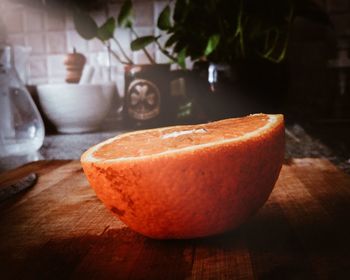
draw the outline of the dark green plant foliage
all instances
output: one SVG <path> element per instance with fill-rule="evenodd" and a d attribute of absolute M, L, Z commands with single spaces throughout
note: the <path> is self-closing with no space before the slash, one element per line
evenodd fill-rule
<path fill-rule="evenodd" d="M 171 10 L 169 5 L 167 5 L 160 14 L 157 23 L 157 27 L 161 30 L 169 30 L 171 27 L 171 19 L 170 21 L 171 15 Z"/>
<path fill-rule="evenodd" d="M 106 41 L 113 38 L 116 25 L 115 19 L 112 17 L 111 17 L 106 20 L 106 21 L 102 26 L 98 28 L 97 33 L 97 38 L 101 40 L 102 41 Z"/>
<path fill-rule="evenodd" d="M 118 17 L 118 25 L 121 27 L 131 27 L 132 25 L 131 17 L 132 13 L 132 2 L 131 0 L 128 0 L 124 1 L 119 14 Z"/>
<path fill-rule="evenodd" d="M 167 40 L 165 43 L 165 48 L 168 48 L 175 44 L 177 40 L 177 38 L 176 34 L 172 34 Z"/>
<path fill-rule="evenodd" d="M 75 27 L 77 31 L 80 36 L 87 40 L 97 38 L 104 42 L 112 38 L 113 38 L 116 25 L 115 19 L 112 17 L 108 18 L 99 28 L 98 26 L 93 18 L 87 13 L 80 11 L 75 11 L 73 16 Z"/>
<path fill-rule="evenodd" d="M 92 17 L 88 14 L 84 12 L 77 10 L 75 10 L 73 15 L 73 19 L 75 27 L 80 36 L 87 40 L 93 39 L 97 36 L 98 28 L 97 24 L 96 23 Z"/>
<path fill-rule="evenodd" d="M 186 60 L 187 53 L 187 49 L 185 48 L 183 48 L 178 54 L 177 61 L 178 65 L 182 68 L 184 69 L 186 66 L 185 60 Z"/>
<path fill-rule="evenodd" d="M 132 51 L 136 51 L 140 50 L 144 48 L 155 41 L 157 38 L 153 36 L 145 36 L 137 38 L 131 42 L 131 49 Z"/>
<path fill-rule="evenodd" d="M 187 15 L 188 5 L 190 0 L 176 0 L 175 6 L 174 13 L 173 17 L 174 21 L 182 21 Z"/>
<path fill-rule="evenodd" d="M 218 34 L 214 34 L 209 38 L 206 49 L 205 48 L 204 55 L 206 56 L 210 55 L 216 48 L 218 45 L 220 41 L 220 35 Z"/>
<path fill-rule="evenodd" d="M 188 56 L 193 60 L 203 57 L 215 62 L 226 62 L 230 63 L 243 58 L 261 57 L 279 63 L 285 56 L 291 23 L 296 16 L 300 16 L 326 24 L 330 23 L 327 15 L 320 7 L 310 0 L 214 0 L 203 1 L 199 0 L 176 0 L 173 16 L 173 25 L 166 30 L 170 36 L 164 47 L 174 46 L 174 52 L 178 54 L 185 48 Z"/>
<path fill-rule="evenodd" d="M 169 57 L 171 61 L 176 62 L 184 68 L 186 56 L 194 60 L 205 58 L 213 62 L 233 63 L 238 60 L 258 57 L 275 62 L 283 61 L 287 49 L 291 24 L 296 17 L 300 16 L 323 24 L 330 25 L 329 17 L 320 7 L 311 0 L 181 0 L 176 0 L 173 12 L 168 4 L 160 14 L 157 23 L 159 29 L 166 32 L 169 37 L 163 46 L 158 42 L 159 37 L 151 36 L 136 37 L 131 43 L 131 49 L 135 51 L 143 49 L 149 44 L 156 43 L 160 50 Z M 109 18 L 102 26 L 98 27 L 94 20 L 87 14 L 77 10 L 74 15 L 74 23 L 79 34 L 86 39 L 98 38 L 104 42 L 112 38 L 116 25 L 114 18 Z M 136 35 L 132 23 L 132 0 L 125 0 L 117 17 L 118 26 L 130 28 Z M 168 50 L 172 47 L 172 52 Z"/>

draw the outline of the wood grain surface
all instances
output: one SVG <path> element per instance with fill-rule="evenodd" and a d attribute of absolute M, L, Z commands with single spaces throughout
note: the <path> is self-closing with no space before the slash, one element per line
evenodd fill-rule
<path fill-rule="evenodd" d="M 88 184 L 77 161 L 44 161 L 32 163 L 10 172 L 0 175 L 0 185 L 35 171 L 39 176 L 38 183 L 30 189 L 0 204 L 0 279 L 64 279 L 68 278 L 109 279 L 350 279 L 350 177 L 340 171 L 328 161 L 321 159 L 293 159 L 284 164 L 280 177 L 268 201 L 260 211 L 245 224 L 235 231 L 220 236 L 191 240 L 172 240 L 162 241 L 149 239 L 130 230 L 104 207 Z"/>

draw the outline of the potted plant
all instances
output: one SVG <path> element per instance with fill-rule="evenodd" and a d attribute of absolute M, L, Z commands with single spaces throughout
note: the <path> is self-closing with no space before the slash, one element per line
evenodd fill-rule
<path fill-rule="evenodd" d="M 190 99 L 200 103 L 208 119 L 216 119 L 232 115 L 237 115 L 249 112 L 255 109 L 245 104 L 254 102 L 238 99 L 249 99 L 249 91 L 257 91 L 250 85 L 258 85 L 260 92 L 265 85 L 265 93 L 281 91 L 281 85 L 287 84 L 283 79 L 283 66 L 282 62 L 286 56 L 292 23 L 296 17 L 303 17 L 329 25 L 328 15 L 312 0 L 269 0 L 265 1 L 221 0 L 202 1 L 196 0 L 178 0 L 170 2 L 159 15 L 157 26 L 164 34 L 159 36 L 150 35 L 141 37 L 135 32 L 132 22 L 132 0 L 125 0 L 116 21 L 112 16 L 99 28 L 90 17 L 81 13 L 76 13 L 75 21 L 78 32 L 86 39 L 97 38 L 108 45 L 108 40 L 114 40 L 119 49 L 118 53 L 112 49 L 113 54 L 122 64 L 133 65 L 132 60 L 127 56 L 114 36 L 116 25 L 130 29 L 135 38 L 131 43 L 131 51 L 143 50 L 148 58 L 151 65 L 155 63 L 154 59 L 147 53 L 147 46 L 154 43 L 162 53 L 168 57 L 170 63 L 177 63 L 181 68 L 186 69 L 186 58 L 195 63 L 193 71 L 196 89 L 189 92 Z M 254 101 L 258 100 L 258 95 L 253 95 L 250 99 Z M 163 45 L 161 36 L 168 36 Z M 274 82 L 270 80 L 270 76 L 275 76 Z M 236 80 L 249 82 L 233 83 Z M 238 104 L 234 110 L 232 104 Z M 246 91 L 243 95 L 239 91 Z M 216 92 L 215 96 L 209 92 Z"/>
<path fill-rule="evenodd" d="M 327 25 L 331 25 L 326 13 L 313 0 L 269 0 L 265 1 L 253 0 L 249 1 L 237 0 L 214 0 L 208 1 L 190 0 L 175 0 L 172 10 L 169 4 L 162 11 L 158 19 L 158 28 L 164 32 L 167 39 L 162 46 L 160 38 L 152 35 L 137 39 L 138 45 L 144 47 L 149 43 L 155 42 L 161 51 L 166 54 L 182 67 L 186 67 L 186 57 L 195 62 L 194 71 L 198 72 L 197 78 L 203 76 L 207 79 L 210 85 L 205 87 L 197 80 L 197 85 L 202 85 L 200 89 L 191 92 L 194 99 L 200 102 L 211 119 L 222 118 L 231 114 L 236 115 L 248 113 L 254 110 L 272 110 L 279 106 L 283 97 L 282 91 L 286 91 L 287 77 L 285 60 L 293 22 L 298 16 Z M 215 96 L 209 92 L 216 92 Z M 266 103 L 261 105 L 252 103 Z M 204 90 L 209 87 L 209 91 Z M 131 45 L 135 44 L 135 40 Z"/>
<path fill-rule="evenodd" d="M 84 38 L 88 40 L 97 38 L 105 45 L 112 56 L 120 63 L 125 65 L 125 83 L 124 106 L 124 122 L 134 127 L 157 126 L 161 124 L 169 124 L 176 118 L 176 114 L 183 115 L 183 112 L 177 112 L 177 107 L 174 103 L 174 99 L 170 94 L 171 81 L 176 77 L 179 77 L 179 73 L 170 72 L 170 63 L 162 64 L 157 64 L 145 47 L 150 43 L 155 41 L 153 36 L 148 36 L 140 37 L 137 33 L 133 26 L 132 9 L 132 4 L 131 0 L 126 0 L 123 4 L 117 17 L 108 17 L 102 25 L 98 26 L 94 19 L 86 12 L 79 9 L 75 9 L 74 14 L 74 21 L 77 32 Z M 149 64 L 137 65 L 132 59 L 123 49 L 121 44 L 118 40 L 118 34 L 117 27 L 128 28 L 135 38 L 131 43 L 132 51 L 141 50 L 149 60 Z M 173 61 L 172 57 L 166 50 L 162 48 L 163 52 Z M 112 41 L 116 44 L 116 50 L 110 47 Z M 188 111 L 185 105 L 185 112 Z M 160 44 L 157 45 L 161 48 Z"/>
<path fill-rule="evenodd" d="M 161 13 L 158 20 L 158 28 L 166 32 L 169 38 L 160 49 L 172 47 L 174 57 L 180 58 L 178 62 L 183 63 L 182 57 L 188 57 L 195 61 L 204 59 L 217 63 L 225 63 L 232 64 L 241 59 L 256 57 L 262 58 L 277 63 L 281 62 L 285 57 L 292 23 L 296 17 L 302 17 L 324 23 L 329 24 L 328 15 L 312 0 L 270 0 L 264 1 L 254 0 L 250 1 L 236 0 L 218 0 L 204 1 L 194 0 L 190 1 L 182 0 L 175 0 L 173 13 L 168 4 Z M 154 41 L 158 43 L 159 37 L 153 37 Z M 148 38 L 149 43 L 153 41 Z"/>

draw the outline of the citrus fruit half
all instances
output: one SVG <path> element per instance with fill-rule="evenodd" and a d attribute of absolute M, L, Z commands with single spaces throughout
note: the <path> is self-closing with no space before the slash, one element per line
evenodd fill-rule
<path fill-rule="evenodd" d="M 131 132 L 110 139 L 90 148 L 81 157 L 82 166 L 89 182 L 102 202 L 127 225 L 132 229 L 144 235 L 155 238 L 193 238 L 217 234 L 236 228 L 263 205 L 269 196 L 278 177 L 284 157 L 284 124 L 282 115 L 253 114 L 245 117 L 223 120 L 206 124 L 177 126 Z"/>

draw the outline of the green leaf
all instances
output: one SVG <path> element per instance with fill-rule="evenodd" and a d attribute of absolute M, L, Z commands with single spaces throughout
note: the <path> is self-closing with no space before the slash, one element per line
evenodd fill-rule
<path fill-rule="evenodd" d="M 160 30 L 164 30 L 165 31 L 170 29 L 171 27 L 171 23 L 170 19 L 171 13 L 170 7 L 171 6 L 167 5 L 160 14 L 158 18 L 158 20 L 157 25 Z"/>
<path fill-rule="evenodd" d="M 94 39 L 97 35 L 98 26 L 92 17 L 86 13 L 79 11 L 75 11 L 73 15 L 73 19 L 76 30 L 80 36 L 87 40 Z"/>
<path fill-rule="evenodd" d="M 204 55 L 207 56 L 213 52 L 216 48 L 218 46 L 220 39 L 220 35 L 218 34 L 214 34 L 216 35 L 212 35 L 209 39 L 206 48 L 204 52 Z"/>
<path fill-rule="evenodd" d="M 131 19 L 132 9 L 132 1 L 130 0 L 125 0 L 120 10 L 120 12 L 118 16 L 118 25 L 122 27 L 131 27 L 132 25 Z"/>
<path fill-rule="evenodd" d="M 186 48 L 183 48 L 179 53 L 177 58 L 177 62 L 180 66 L 181 68 L 185 69 L 186 67 L 186 61 L 185 63 L 186 55 Z"/>
<path fill-rule="evenodd" d="M 102 26 L 98 28 L 97 33 L 97 37 L 102 41 L 106 41 L 112 38 L 113 38 L 116 25 L 115 19 L 112 17 L 111 17 L 106 20 L 106 21 Z"/>
<path fill-rule="evenodd" d="M 144 36 L 136 39 L 131 42 L 131 49 L 132 51 L 136 51 L 140 50 L 144 48 L 148 45 L 154 42 L 157 38 L 153 36 Z"/>
<path fill-rule="evenodd" d="M 188 46 L 190 46 L 189 42 L 184 38 L 179 38 L 176 42 L 175 47 L 174 45 L 173 49 L 175 53 L 179 53 L 185 48 Z"/>
<path fill-rule="evenodd" d="M 170 36 L 165 43 L 165 47 L 167 48 L 172 46 L 177 40 L 177 36 L 178 35 L 174 34 Z"/>
<path fill-rule="evenodd" d="M 177 0 L 175 4 L 174 12 L 173 17 L 174 21 L 178 22 L 182 22 L 186 17 L 188 13 L 191 6 L 191 5 L 189 0 Z M 198 4 L 194 4 L 193 6 L 197 5 Z"/>

